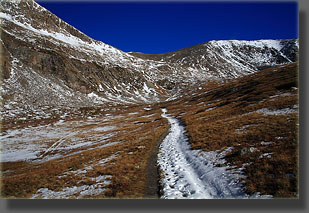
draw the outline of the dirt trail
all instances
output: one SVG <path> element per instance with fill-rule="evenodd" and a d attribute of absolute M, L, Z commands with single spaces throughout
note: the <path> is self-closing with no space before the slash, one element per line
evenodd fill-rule
<path fill-rule="evenodd" d="M 228 148 L 221 152 L 218 151 L 204 152 L 200 150 L 192 150 L 187 137 L 184 135 L 185 127 L 181 125 L 179 121 L 166 113 L 167 109 L 162 109 L 162 117 L 167 118 L 171 126 L 169 134 L 165 138 L 159 147 L 158 164 L 164 176 L 161 180 L 163 193 L 161 198 L 177 199 L 182 198 L 206 199 L 213 198 L 242 198 L 247 197 L 243 190 L 241 183 L 238 182 L 239 175 L 235 174 L 225 166 L 218 167 L 217 164 L 224 163 L 223 157 L 229 152 L 231 148 Z"/>
<path fill-rule="evenodd" d="M 147 166 L 146 173 L 146 179 L 147 177 L 146 183 L 145 194 L 145 198 L 158 198 L 160 197 L 160 193 L 159 180 L 160 180 L 159 173 L 159 168 L 157 164 L 157 159 L 160 145 L 165 138 L 169 133 L 169 130 L 168 130 L 163 134 L 162 134 L 155 147 L 150 157 Z"/>

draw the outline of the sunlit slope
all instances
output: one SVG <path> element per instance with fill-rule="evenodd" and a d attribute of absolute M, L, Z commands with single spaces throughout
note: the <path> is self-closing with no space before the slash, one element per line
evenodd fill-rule
<path fill-rule="evenodd" d="M 294 63 L 289 65 L 273 67 L 241 78 L 230 81 L 226 84 L 200 87 L 192 96 L 166 104 L 168 110 L 183 121 L 186 127 L 190 143 L 193 149 L 200 149 L 206 151 L 223 150 L 231 146 L 231 151 L 225 158 L 228 165 L 240 168 L 248 178 L 244 178 L 247 194 L 258 192 L 277 197 L 295 197 L 298 193 L 297 185 L 298 175 L 298 85 L 297 73 L 298 69 L 298 64 Z"/>

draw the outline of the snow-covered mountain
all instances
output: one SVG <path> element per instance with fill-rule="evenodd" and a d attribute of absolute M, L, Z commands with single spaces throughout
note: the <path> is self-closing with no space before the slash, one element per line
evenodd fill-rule
<path fill-rule="evenodd" d="M 127 53 L 102 42 L 94 40 L 59 18 L 32 0 L 2 0 L 0 4 L 1 42 L 1 69 L 3 78 L 0 89 L 5 112 L 3 116 L 14 116 L 20 112 L 39 111 L 45 106 L 66 107 L 87 106 L 96 104 L 109 103 L 121 104 L 126 103 L 149 103 L 163 101 L 171 97 L 179 97 L 181 89 L 202 81 L 233 78 L 257 71 L 264 67 L 292 62 L 297 60 L 298 46 L 298 40 L 223 41 L 213 41 L 168 53 L 154 55 L 138 53 Z"/>
<path fill-rule="evenodd" d="M 182 71 L 186 73 L 183 77 L 188 77 L 192 76 L 198 79 L 218 79 L 233 78 L 245 75 L 246 74 L 251 73 L 269 66 L 294 62 L 297 60 L 298 46 L 298 39 L 291 39 L 289 40 L 261 40 L 253 41 L 231 40 L 211 41 L 179 50 L 174 52 L 153 55 L 149 54 L 135 53 L 131 53 L 131 54 L 144 59 L 150 59 L 165 62 L 177 69 L 181 68 L 183 70 L 177 75 L 181 75 Z"/>

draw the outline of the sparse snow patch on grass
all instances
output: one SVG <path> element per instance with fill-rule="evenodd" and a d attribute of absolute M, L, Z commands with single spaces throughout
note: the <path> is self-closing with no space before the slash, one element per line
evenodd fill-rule
<path fill-rule="evenodd" d="M 270 99 L 274 99 L 278 97 L 284 97 L 291 96 L 295 95 L 295 94 L 288 92 L 284 93 L 280 93 L 276 95 L 274 95 L 269 97 Z"/>
<path fill-rule="evenodd" d="M 68 187 L 63 188 L 61 191 L 54 191 L 47 188 L 42 188 L 37 191 L 32 197 L 32 198 L 36 198 L 51 199 L 51 198 L 56 199 L 76 197 L 77 198 L 82 198 L 86 196 L 93 196 L 101 194 L 105 191 L 104 185 L 110 184 L 110 180 L 106 180 L 111 178 L 111 176 L 109 175 L 103 175 L 105 176 L 99 176 L 91 179 L 96 182 L 96 183 L 89 185 L 76 186 Z"/>
<path fill-rule="evenodd" d="M 291 113 L 296 113 L 297 111 L 297 107 L 295 104 L 292 109 L 290 108 L 279 109 L 275 110 L 271 110 L 267 108 L 263 108 L 256 111 L 258 113 L 262 113 L 266 115 L 283 115 Z"/>
<path fill-rule="evenodd" d="M 52 125 L 48 125 L 9 130 L 5 132 L 4 131 L 0 137 L 1 141 L 1 157 L 0 162 L 16 161 L 23 160 L 36 160 L 34 159 L 48 160 L 62 157 L 62 154 L 55 154 L 60 151 L 62 153 L 69 152 L 97 144 L 96 148 L 110 146 L 120 142 L 114 142 L 106 143 L 108 138 L 114 135 L 114 133 L 107 132 L 116 128 L 115 126 L 109 125 L 102 126 L 101 120 L 88 119 L 83 124 L 75 121 L 69 121 L 65 122 L 61 120 Z M 88 136 L 88 141 L 84 141 L 80 135 L 85 135 L 91 132 L 93 134 Z M 81 151 L 77 151 L 76 153 Z"/>
<path fill-rule="evenodd" d="M 260 158 L 258 159 L 267 158 L 272 158 L 270 157 L 274 154 L 272 153 L 264 153 L 258 157 Z"/>
<path fill-rule="evenodd" d="M 273 142 L 266 142 L 262 141 L 261 144 L 261 145 L 265 146 L 273 144 Z"/>

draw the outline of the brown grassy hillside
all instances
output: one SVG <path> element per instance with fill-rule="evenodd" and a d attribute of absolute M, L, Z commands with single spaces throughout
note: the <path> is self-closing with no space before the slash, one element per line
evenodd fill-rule
<path fill-rule="evenodd" d="M 227 163 L 232 167 L 243 168 L 243 172 L 248 177 L 244 179 L 247 193 L 252 194 L 258 192 L 276 197 L 298 197 L 298 191 L 297 184 L 298 178 L 298 101 L 297 76 L 298 64 L 294 63 L 289 65 L 273 67 L 223 84 L 205 85 L 199 85 L 199 89 L 192 95 L 188 95 L 187 98 L 165 104 L 168 110 L 183 121 L 187 129 L 187 134 L 193 149 L 201 149 L 205 151 L 223 150 L 228 147 L 234 147 L 232 152 L 226 156 Z"/>

